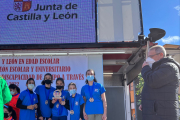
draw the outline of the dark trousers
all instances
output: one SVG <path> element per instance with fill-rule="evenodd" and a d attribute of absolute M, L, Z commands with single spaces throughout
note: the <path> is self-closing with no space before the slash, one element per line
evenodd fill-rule
<path fill-rule="evenodd" d="M 55 117 L 53 115 L 52 120 L 67 120 L 67 116 Z"/>

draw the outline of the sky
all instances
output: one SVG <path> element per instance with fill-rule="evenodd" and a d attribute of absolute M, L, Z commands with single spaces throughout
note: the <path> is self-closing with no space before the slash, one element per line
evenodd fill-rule
<path fill-rule="evenodd" d="M 166 31 L 166 35 L 161 39 L 156 42 L 157 43 L 160 45 L 161 45 L 169 44 L 180 45 L 180 0 L 141 0 L 142 6 L 143 19 L 144 35 L 147 36 L 148 36 L 150 27 L 151 28 L 160 28 L 165 30 Z"/>

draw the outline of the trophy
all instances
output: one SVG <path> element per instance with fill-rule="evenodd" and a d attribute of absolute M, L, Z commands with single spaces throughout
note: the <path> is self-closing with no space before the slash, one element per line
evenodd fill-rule
<path fill-rule="evenodd" d="M 62 95 L 61 91 L 59 90 L 55 90 L 53 93 L 54 96 L 53 99 L 62 99 L 61 95 Z"/>

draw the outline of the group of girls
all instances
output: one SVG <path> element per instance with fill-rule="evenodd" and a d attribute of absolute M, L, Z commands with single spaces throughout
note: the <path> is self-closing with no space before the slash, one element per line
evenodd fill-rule
<path fill-rule="evenodd" d="M 86 71 L 86 85 L 83 86 L 81 90 L 81 94 L 77 94 L 77 88 L 75 83 L 70 83 L 68 86 L 68 91 L 64 90 L 65 83 L 63 78 L 57 78 L 56 81 L 56 88 L 52 87 L 53 78 L 51 74 L 49 73 L 48 73 L 44 75 L 44 79 L 41 84 L 43 85 L 36 86 L 35 92 L 34 94 L 33 90 L 35 86 L 35 81 L 33 78 L 29 78 L 26 83 L 27 89 L 23 91 L 20 94 L 20 89 L 15 85 L 10 84 L 12 85 L 9 86 L 11 93 L 13 97 L 10 103 L 6 104 L 4 107 L 4 120 L 35 120 L 36 118 L 35 114 L 35 110 L 37 110 L 37 120 L 67 120 L 68 112 L 69 109 L 70 113 L 70 120 L 106 120 L 107 118 L 107 106 L 105 92 L 105 88 L 99 83 L 97 83 L 94 70 L 90 69 Z M 63 99 L 56 99 L 53 93 L 56 89 L 57 90 L 61 91 L 61 98 Z M 14 117 L 13 113 L 17 114 Z"/>

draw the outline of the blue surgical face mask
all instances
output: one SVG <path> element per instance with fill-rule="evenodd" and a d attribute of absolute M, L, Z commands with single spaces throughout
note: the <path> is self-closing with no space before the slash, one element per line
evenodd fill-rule
<path fill-rule="evenodd" d="M 31 90 L 33 90 L 34 86 L 35 88 L 34 84 L 28 84 L 28 88 Z"/>
<path fill-rule="evenodd" d="M 69 91 L 70 95 L 76 94 L 76 89 L 73 89 Z"/>
<path fill-rule="evenodd" d="M 88 75 L 86 79 L 89 81 L 93 81 L 94 79 L 94 75 Z"/>

